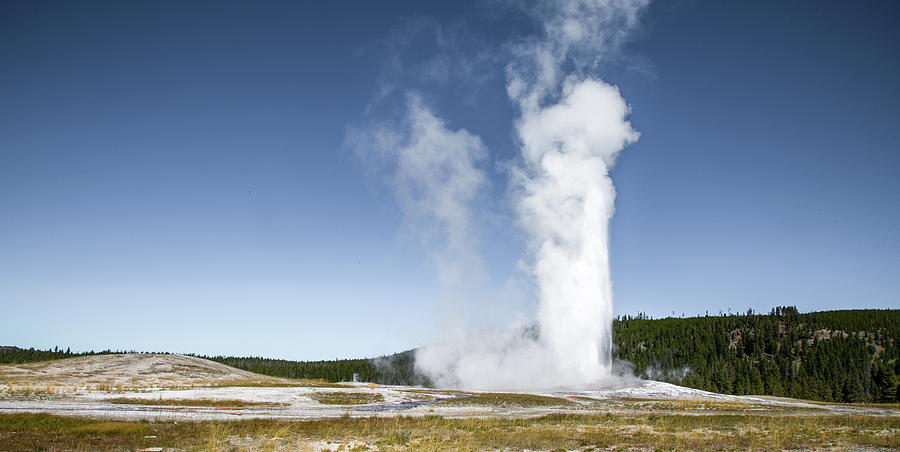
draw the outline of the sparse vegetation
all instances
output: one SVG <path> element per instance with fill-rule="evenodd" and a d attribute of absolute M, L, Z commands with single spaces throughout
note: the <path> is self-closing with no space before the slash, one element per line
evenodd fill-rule
<path fill-rule="evenodd" d="M 480 393 L 467 397 L 463 397 L 439 401 L 438 405 L 464 406 L 511 407 L 531 408 L 532 407 L 564 407 L 574 405 L 574 402 L 563 398 L 519 393 Z"/>
<path fill-rule="evenodd" d="M 740 401 L 683 400 L 679 399 L 669 400 L 647 399 L 621 399 L 611 402 L 627 410 L 641 410 L 653 412 L 667 411 L 672 412 L 690 412 L 694 413 L 715 412 L 743 413 L 758 412 L 773 414 L 780 412 L 794 415 L 799 414 L 813 415 L 821 413 L 822 409 L 814 407 L 805 407 L 801 408 L 794 406 L 752 404 Z"/>
<path fill-rule="evenodd" d="M 382 394 L 376 393 L 346 392 L 321 392 L 310 395 L 319 403 L 334 405 L 359 405 L 380 403 L 384 401 Z"/>
<path fill-rule="evenodd" d="M 352 386 L 344 384 L 329 382 L 322 380 L 298 379 L 279 379 L 270 381 L 266 380 L 250 379 L 243 379 L 239 380 L 230 380 L 202 387 L 307 387 L 330 388 L 351 388 Z"/>

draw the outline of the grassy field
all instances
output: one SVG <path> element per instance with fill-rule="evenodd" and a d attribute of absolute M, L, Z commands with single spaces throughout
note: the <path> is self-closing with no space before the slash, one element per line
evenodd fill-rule
<path fill-rule="evenodd" d="M 311 421 L 264 420 L 187 422 L 121 422 L 38 414 L 0 415 L 0 450 L 45 450 L 49 449 L 110 450 L 163 447 L 185 450 L 413 450 L 590 450 L 631 447 L 640 450 L 768 450 L 829 448 L 850 449 L 867 448 L 871 450 L 900 448 L 900 417 L 825 416 L 692 415 L 651 414 L 645 415 L 553 415 L 524 419 L 478 418 L 468 419 L 449 419 L 438 417 L 340 418 Z"/>

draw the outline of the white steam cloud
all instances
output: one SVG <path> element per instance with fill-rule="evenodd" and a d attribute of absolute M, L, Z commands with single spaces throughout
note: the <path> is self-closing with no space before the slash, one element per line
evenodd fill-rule
<path fill-rule="evenodd" d="M 611 373 L 613 304 L 608 251 L 608 226 L 614 210 L 615 190 L 607 172 L 618 152 L 638 136 L 625 119 L 628 109 L 617 89 L 597 80 L 566 82 L 560 103 L 524 113 L 517 126 L 526 167 L 518 174 L 523 193 L 518 205 L 521 221 L 529 236 L 540 300 L 538 319 L 542 338 L 553 360 L 548 364 L 560 383 L 567 386 L 581 386 L 599 381 Z"/>
<path fill-rule="evenodd" d="M 436 343 L 419 350 L 416 367 L 439 386 L 487 389 L 530 389 L 587 387 L 614 384 L 612 354 L 613 295 L 609 267 L 608 233 L 616 192 L 608 173 L 620 151 L 639 137 L 627 119 L 630 109 L 617 88 L 591 76 L 602 61 L 616 54 L 647 2 L 642 0 L 572 0 L 544 2 L 530 12 L 543 24 L 543 36 L 512 45 L 513 60 L 506 66 L 507 94 L 517 108 L 516 132 L 522 158 L 512 173 L 516 213 L 528 240 L 526 261 L 537 285 L 538 305 L 535 322 L 521 319 L 499 332 L 486 333 L 452 322 Z M 426 238 L 436 258 L 446 293 L 464 296 L 471 277 L 481 269 L 473 237 L 473 201 L 487 180 L 478 168 L 487 152 L 479 139 L 465 130 L 451 131 L 415 97 L 410 98 L 402 128 L 377 128 L 356 148 L 372 148 L 394 161 L 394 187 L 406 213 L 426 222 Z"/>

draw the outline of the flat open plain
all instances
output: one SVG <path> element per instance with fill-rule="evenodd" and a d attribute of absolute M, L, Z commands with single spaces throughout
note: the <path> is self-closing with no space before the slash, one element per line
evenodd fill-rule
<path fill-rule="evenodd" d="M 95 356 L 0 367 L 0 450 L 39 449 L 70 450 L 231 450 L 708 450 L 897 450 L 900 446 L 900 406 L 829 404 L 763 397 L 721 395 L 660 382 L 635 380 L 615 387 L 581 391 L 503 392 L 455 391 L 361 383 L 335 383 L 282 379 L 254 374 L 198 358 L 175 355 L 132 354 Z"/>

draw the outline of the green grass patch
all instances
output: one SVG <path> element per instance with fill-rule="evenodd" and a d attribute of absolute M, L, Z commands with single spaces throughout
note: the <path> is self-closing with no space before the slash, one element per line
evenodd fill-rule
<path fill-rule="evenodd" d="M 376 393 L 346 392 L 323 392 L 310 395 L 311 398 L 322 404 L 339 405 L 358 405 L 382 403 L 384 400 L 382 394 Z"/>
<path fill-rule="evenodd" d="M 149 429 L 143 425 L 127 422 L 101 422 L 73 427 L 69 430 L 73 433 L 100 434 L 106 435 L 115 434 L 141 434 L 148 433 Z"/>
<path fill-rule="evenodd" d="M 831 402 L 816 401 L 797 399 L 795 400 L 815 405 L 832 406 L 849 406 L 867 408 L 883 408 L 887 409 L 900 410 L 900 403 L 881 403 L 869 402 L 853 403 Z"/>

